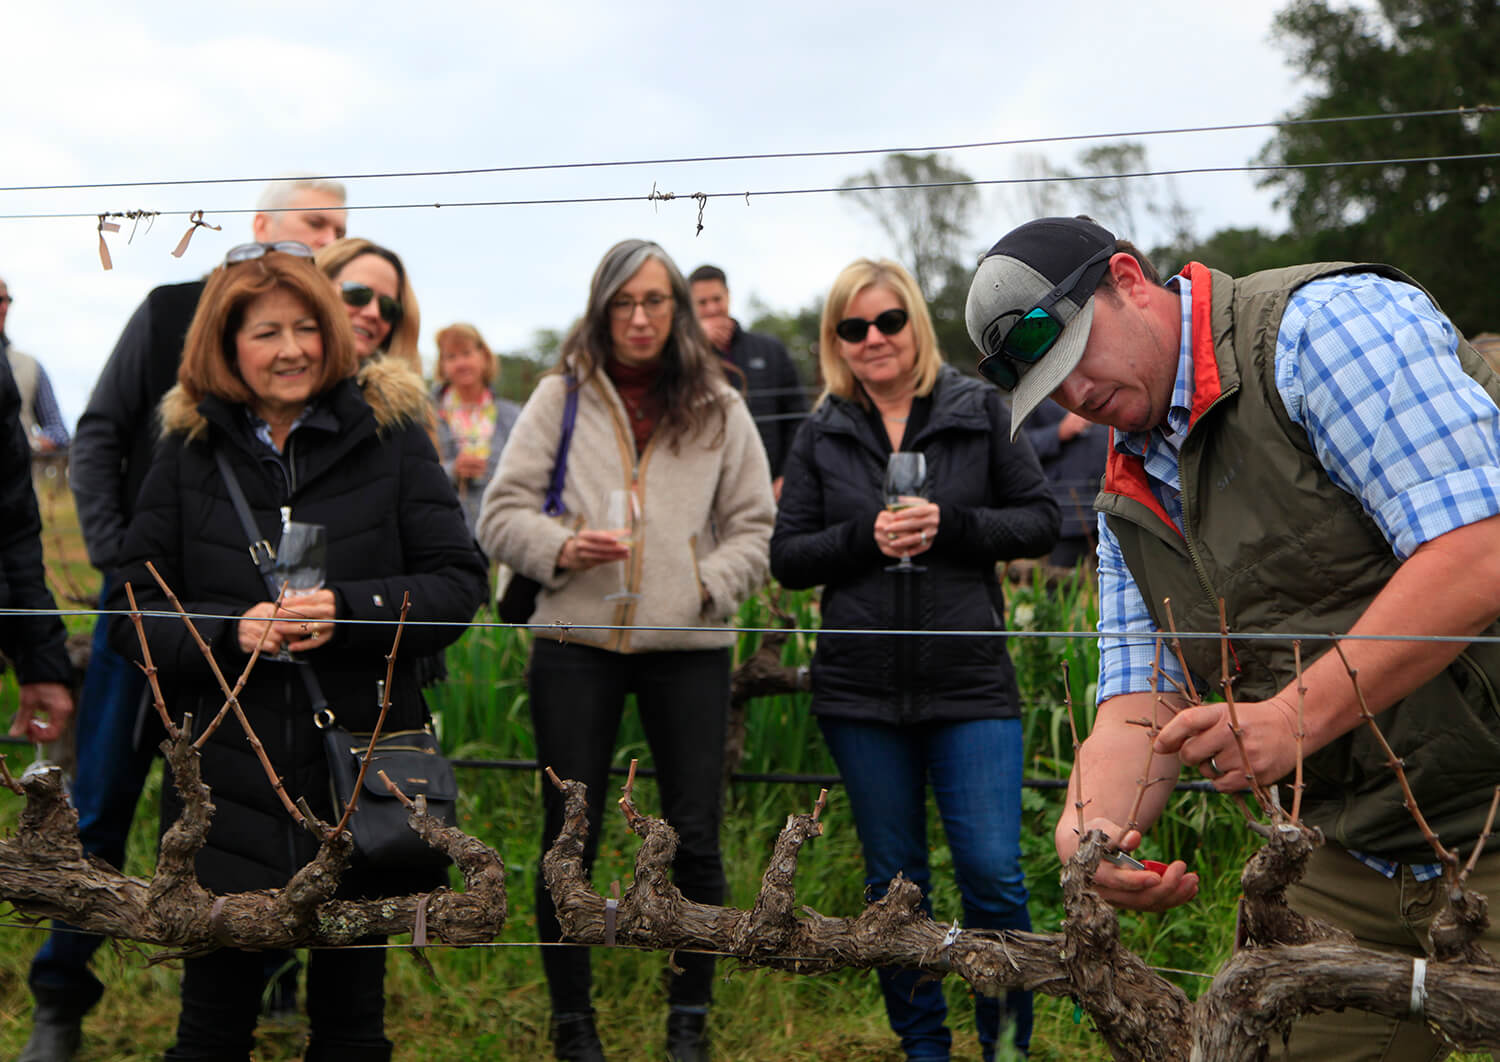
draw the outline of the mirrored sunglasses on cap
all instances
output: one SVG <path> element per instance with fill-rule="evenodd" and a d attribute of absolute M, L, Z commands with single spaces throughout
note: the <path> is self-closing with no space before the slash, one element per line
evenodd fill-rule
<path fill-rule="evenodd" d="M 1053 308 L 1059 301 L 1070 294 L 1089 268 L 1113 256 L 1116 248 L 1112 245 L 1102 248 L 1060 282 L 1029 310 L 1013 309 L 997 315 L 982 332 L 986 356 L 978 364 L 977 371 L 992 383 L 1006 391 L 1014 390 L 1022 376 L 1052 348 L 1074 314 L 1063 319 Z M 1010 317 L 1018 318 L 1005 332 L 1000 332 L 1000 323 Z"/>
<path fill-rule="evenodd" d="M 224 260 L 225 266 L 258 259 L 273 251 L 310 259 L 314 258 L 314 253 L 308 245 L 299 241 L 254 242 L 238 245 L 228 251 Z"/>
<path fill-rule="evenodd" d="M 369 286 L 352 281 L 346 281 L 341 284 L 340 293 L 343 300 L 347 305 L 358 308 L 368 305 L 372 299 L 377 299 L 376 293 Z M 389 295 L 378 295 L 377 307 L 380 318 L 394 327 L 402 318 L 403 310 L 398 300 Z"/>
<path fill-rule="evenodd" d="M 840 320 L 834 328 L 835 334 L 841 339 L 851 344 L 863 342 L 867 338 L 869 329 L 872 324 L 882 335 L 891 336 L 900 332 L 907 324 L 910 314 L 903 308 L 893 308 L 882 312 L 872 320 L 856 317 L 850 317 Z"/>

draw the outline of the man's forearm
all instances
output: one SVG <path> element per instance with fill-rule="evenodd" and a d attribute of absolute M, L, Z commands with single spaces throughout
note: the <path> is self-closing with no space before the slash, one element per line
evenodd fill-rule
<path fill-rule="evenodd" d="M 1057 827 L 1057 843 L 1060 855 L 1070 855 L 1078 840 L 1079 800 L 1083 800 L 1082 820 L 1105 820 L 1121 828 L 1131 824 L 1134 809 L 1134 826 L 1144 831 L 1160 816 L 1179 771 L 1177 758 L 1152 753 L 1148 721 L 1155 717 L 1158 727 L 1166 723 L 1180 699 L 1147 693 L 1117 696 L 1100 704 L 1093 729 L 1081 746 L 1069 780 L 1068 801 Z M 1143 783 L 1147 787 L 1143 796 L 1139 793 Z"/>

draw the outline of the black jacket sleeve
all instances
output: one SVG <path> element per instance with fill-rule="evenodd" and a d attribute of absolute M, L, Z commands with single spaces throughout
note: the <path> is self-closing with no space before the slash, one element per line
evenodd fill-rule
<path fill-rule="evenodd" d="M 98 379 L 76 430 L 70 457 L 70 478 L 81 529 L 91 563 L 103 571 L 116 566 L 140 487 L 150 465 L 156 405 L 174 380 L 182 343 L 203 286 L 201 282 L 163 286 L 152 291 L 129 319 Z"/>
<path fill-rule="evenodd" d="M 399 618 L 404 593 L 412 595 L 408 623 L 439 622 L 450 626 L 408 626 L 403 630 L 401 650 L 420 655 L 437 653 L 459 638 L 488 593 L 488 562 L 467 527 L 456 494 L 423 427 L 412 424 L 385 445 L 401 446 L 400 532 L 403 570 L 384 577 L 343 581 L 330 585 L 340 597 L 341 614 L 353 619 L 394 621 Z M 392 635 L 390 628 L 373 624 L 341 624 L 338 644 L 389 652 Z"/>
<path fill-rule="evenodd" d="M 795 436 L 783 470 L 784 480 L 770 548 L 772 575 L 785 586 L 794 589 L 839 582 L 858 575 L 884 559 L 874 541 L 874 522 L 880 511 L 879 503 L 872 503 L 868 510 L 826 527 L 822 472 L 815 457 L 817 430 L 806 420 Z"/>
<path fill-rule="evenodd" d="M 149 561 L 180 600 L 185 611 L 194 615 L 193 626 L 220 659 L 238 659 L 237 620 L 207 616 L 236 617 L 257 600 L 211 599 L 188 594 L 189 579 L 182 560 L 182 509 L 179 489 L 181 440 L 174 438 L 165 442 L 158 460 L 153 463 L 140 493 L 139 504 L 118 555 L 119 566 L 106 607 L 123 611 L 131 607 L 125 587 L 130 586 L 140 610 L 171 613 L 172 605 L 146 566 Z M 161 673 L 207 680 L 212 672 L 182 618 L 172 615 L 142 617 L 142 626 L 152 652 L 153 663 Z M 143 656 L 136 632 L 128 617 L 119 616 L 110 625 L 110 646 L 127 659 L 141 661 Z"/>
<path fill-rule="evenodd" d="M 780 451 L 783 456 L 783 469 L 773 469 L 773 476 L 785 474 L 785 457 L 790 451 L 797 432 L 808 413 L 808 401 L 794 361 L 784 345 L 773 339 L 775 354 L 773 362 L 777 367 L 775 386 L 778 396 L 778 414 L 777 429 L 780 434 Z"/>
<path fill-rule="evenodd" d="M 40 517 L 31 480 L 30 450 L 20 418 L 20 398 L 7 359 L 0 354 L 0 515 L 0 603 L 4 608 L 54 610 L 57 606 L 45 583 Z M 71 669 L 66 652 L 66 632 L 59 616 L 0 616 L 0 648 L 14 662 L 22 685 L 38 682 L 70 682 Z"/>

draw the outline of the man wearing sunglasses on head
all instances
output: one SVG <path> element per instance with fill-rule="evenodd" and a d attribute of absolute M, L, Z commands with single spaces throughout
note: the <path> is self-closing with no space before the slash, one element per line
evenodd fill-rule
<path fill-rule="evenodd" d="M 199 280 L 154 288 L 127 323 L 94 388 L 73 440 L 69 477 L 90 562 L 105 575 L 100 600 L 108 596 L 109 580 L 157 441 L 156 406 L 176 380 L 183 343 L 205 283 Z M 155 714 L 140 712 L 146 679 L 135 667 L 110 649 L 106 637 L 107 617 L 99 617 L 75 721 L 77 758 L 72 796 L 79 813 L 79 833 L 84 849 L 118 867 L 123 863 L 126 837 L 160 733 L 151 731 Z M 99 1000 L 104 988 L 87 967 L 102 938 L 64 930 L 50 934 L 33 962 L 28 980 L 36 1002 L 32 1035 L 19 1062 L 59 1062 L 73 1057 L 80 1041 L 82 1016 Z M 308 178 L 289 178 L 268 184 L 252 220 L 252 234 L 257 243 L 292 242 L 316 249 L 345 235 L 345 190 L 340 183 Z"/>
<path fill-rule="evenodd" d="M 1419 286 L 1391 266 L 1332 263 L 1292 266 L 1237 279 L 1194 262 L 1162 287 L 1133 250 L 1087 219 L 1049 218 L 1026 223 L 1000 240 L 979 264 L 966 307 L 970 334 L 985 356 L 979 371 L 1012 396 L 1012 433 L 1045 397 L 1113 430 L 1107 473 L 1098 499 L 1101 655 L 1096 726 L 1080 751 L 1067 806 L 1087 800 L 1089 822 L 1129 851 L 1141 843 L 1140 831 L 1125 831 L 1143 774 L 1159 776 L 1174 757 L 1228 791 L 1290 778 L 1304 757 L 1303 819 L 1327 838 L 1288 897 L 1294 909 L 1343 927 L 1374 949 L 1423 957 L 1429 922 L 1444 903 L 1440 869 L 1375 738 L 1362 724 L 1360 698 L 1329 641 L 1303 643 L 1300 698 L 1292 638 L 1332 631 L 1364 635 L 1493 636 L 1500 628 L 1500 381 Z M 1399 757 L 1420 809 L 1445 846 L 1472 853 L 1500 775 L 1500 645 L 1455 641 L 1371 641 L 1343 644 L 1368 708 Z M 1290 1058 L 1329 1060 L 1442 1058 L 1447 1052 L 1419 1019 L 1399 1023 L 1353 1011 L 1312 1016 L 1293 1025 Z M 1181 691 L 1217 689 L 1221 668 L 1217 639 L 1182 640 L 1193 687 L 1168 651 L 1155 678 L 1157 631 L 1217 631 L 1221 598 L 1231 630 L 1286 635 L 1231 643 L 1236 710 L 1243 741 L 1235 741 L 1224 704 L 1192 706 Z M 1161 911 L 1193 899 L 1198 878 L 1177 860 L 1159 872 L 1102 864 L 1095 879 L 1101 896 L 1122 907 Z M 1471 874 L 1470 887 L 1493 896 L 1500 890 L 1500 854 L 1485 853 Z M 1148 829 L 1165 807 L 1168 786 L 1148 788 L 1136 821 Z M 1066 861 L 1080 842 L 1071 813 L 1057 824 L 1055 844 Z M 1142 719 L 1155 715 L 1157 765 L 1146 769 Z M 1492 925 L 1481 944 L 1500 955 L 1500 938 Z"/>

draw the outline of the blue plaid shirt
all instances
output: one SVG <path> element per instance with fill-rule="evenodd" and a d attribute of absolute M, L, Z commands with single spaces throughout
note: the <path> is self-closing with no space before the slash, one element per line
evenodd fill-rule
<path fill-rule="evenodd" d="M 1275 358 L 1276 387 L 1291 421 L 1303 428 L 1332 482 L 1356 496 L 1386 537 L 1396 557 L 1404 560 L 1420 545 L 1454 529 L 1500 513 L 1500 410 L 1459 365 L 1454 327 L 1419 289 L 1369 273 L 1319 279 L 1293 291 L 1280 325 Z M 1098 521 L 1101 654 L 1098 700 L 1150 690 L 1157 629 L 1126 565 L 1118 542 L 1101 514 Z M 1193 394 L 1190 281 L 1179 277 L 1168 284 L 1180 294 L 1182 325 L 1177 376 L 1165 423 L 1147 432 L 1116 435 L 1116 449 L 1142 457 L 1151 489 L 1180 529 L 1182 523 L 1178 456 L 1186 433 Z M 1183 677 L 1172 653 L 1162 653 L 1161 670 L 1179 682 Z M 1390 876 L 1397 864 L 1361 855 L 1362 860 Z M 1422 881 L 1432 867 L 1412 868 Z"/>

